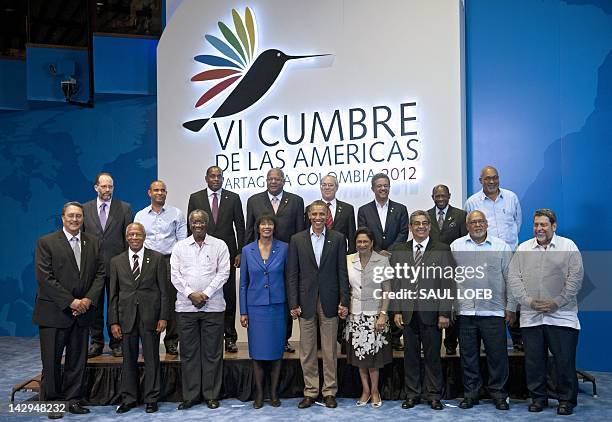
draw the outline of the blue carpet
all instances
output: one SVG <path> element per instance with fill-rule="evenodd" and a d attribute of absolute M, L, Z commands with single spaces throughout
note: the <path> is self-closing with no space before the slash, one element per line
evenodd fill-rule
<path fill-rule="evenodd" d="M 370 407 L 358 408 L 354 406 L 355 399 L 338 399 L 338 409 L 329 409 L 316 405 L 309 409 L 297 409 L 298 399 L 284 399 L 280 408 L 273 408 L 267 404 L 262 409 L 254 410 L 251 402 L 244 403 L 234 399 L 222 400 L 220 409 L 210 410 L 204 404 L 185 411 L 176 411 L 177 403 L 161 403 L 159 412 L 151 415 L 145 414 L 142 406 L 123 415 L 116 415 L 114 406 L 91 407 L 91 413 L 83 417 L 74 415 L 66 415 L 64 420 L 127 421 L 200 421 L 207 418 L 217 421 L 227 420 L 270 421 L 307 419 L 311 421 L 350 420 L 392 420 L 414 418 L 436 421 L 451 420 L 455 422 L 479 420 L 493 420 L 502 418 L 507 421 L 544 420 L 560 420 L 556 413 L 556 402 L 551 400 L 552 407 L 539 414 L 528 413 L 526 401 L 511 401 L 511 409 L 507 412 L 496 411 L 490 401 L 485 401 L 473 409 L 465 410 L 457 408 L 458 400 L 444 401 L 447 406 L 443 411 L 433 411 L 425 404 L 409 410 L 402 410 L 400 401 L 386 401 L 380 409 L 374 409 Z M 16 415 L 7 413 L 11 389 L 13 385 L 37 374 L 41 371 L 38 339 L 10 337 L 0 337 L 0 420 L 28 421 L 43 420 L 41 416 Z M 575 420 L 602 421 L 612 421 L 612 373 L 594 372 L 597 382 L 599 398 L 592 398 L 591 393 L 591 384 L 580 384 L 579 404 L 574 415 L 569 417 Z M 19 402 L 31 398 L 32 393 L 18 393 L 15 399 Z"/>

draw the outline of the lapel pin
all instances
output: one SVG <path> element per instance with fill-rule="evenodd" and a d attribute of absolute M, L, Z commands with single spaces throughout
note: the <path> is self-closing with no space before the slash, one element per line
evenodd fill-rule
<path fill-rule="evenodd" d="M 389 212 L 392 213 L 394 210 L 394 208 L 391 208 Z"/>
<path fill-rule="evenodd" d="M 150 259 L 151 258 L 147 257 L 146 262 L 147 264 L 150 263 Z"/>

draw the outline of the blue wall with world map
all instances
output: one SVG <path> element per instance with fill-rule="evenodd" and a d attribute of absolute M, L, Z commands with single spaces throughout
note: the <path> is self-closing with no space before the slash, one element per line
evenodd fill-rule
<path fill-rule="evenodd" d="M 468 194 L 479 190 L 478 173 L 484 165 L 491 164 L 499 169 L 502 187 L 516 191 L 522 203 L 524 222 L 520 235 L 521 241 L 531 237 L 531 216 L 537 207 L 550 207 L 557 211 L 559 220 L 558 233 L 573 239 L 582 251 L 608 251 L 612 235 L 612 185 L 607 181 L 612 168 L 612 3 L 608 0 L 466 0 L 466 66 L 468 174 Z M 71 106 L 31 104 L 28 111 L 0 112 L 0 172 L 2 215 L 0 227 L 5 239 L 0 274 L 0 335 L 37 336 L 37 329 L 30 321 L 36 286 L 33 269 L 33 249 L 37 237 L 60 227 L 60 207 L 68 200 L 86 201 L 94 198 L 93 181 L 96 173 L 103 170 L 111 172 L 115 180 L 115 196 L 132 204 L 135 211 L 148 203 L 145 188 L 157 175 L 156 124 L 156 96 L 109 95 L 98 98 L 94 109 Z M 578 354 L 579 366 L 586 369 L 612 371 L 612 362 L 605 353 L 612 345 L 607 333 L 612 323 L 612 312 L 590 311 L 580 313 L 582 326 Z M 597 283 L 610 283 L 611 276 L 586 278 L 582 294 L 597 294 Z M 186 200 L 170 198 L 170 202 L 184 207 Z"/>

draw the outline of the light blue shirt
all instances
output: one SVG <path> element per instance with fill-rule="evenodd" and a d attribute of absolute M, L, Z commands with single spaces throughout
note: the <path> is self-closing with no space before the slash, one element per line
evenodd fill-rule
<path fill-rule="evenodd" d="M 133 221 L 140 223 L 144 226 L 146 232 L 145 247 L 156 251 L 164 255 L 169 255 L 177 242 L 187 237 L 187 228 L 185 216 L 178 208 L 171 206 L 165 205 L 159 213 L 156 213 L 151 206 L 146 207 L 138 212 Z"/>
<path fill-rule="evenodd" d="M 512 255 L 511 248 L 502 240 L 489 234 L 483 243 L 477 244 L 468 234 L 452 242 L 450 247 L 457 264 L 457 269 L 475 269 L 474 274 L 461 273 L 457 272 L 456 283 L 458 297 L 456 303 L 459 315 L 470 316 L 492 316 L 505 317 L 505 310 L 515 312 L 517 305 L 511 293 L 508 281 L 508 273 Z M 468 290 L 483 291 L 490 288 L 491 294 L 490 300 L 467 295 Z"/>
<path fill-rule="evenodd" d="M 511 191 L 499 188 L 500 192 L 495 201 L 488 198 L 482 190 L 469 197 L 466 202 L 464 208 L 468 215 L 471 211 L 478 210 L 484 213 L 488 222 L 488 233 L 503 240 L 514 250 L 518 245 L 518 235 L 522 221 L 522 214 L 520 205 L 517 195 Z"/>
<path fill-rule="evenodd" d="M 310 236 L 315 257 L 317 266 L 320 266 L 321 257 L 323 248 L 325 243 L 325 238 L 326 232 L 325 228 L 319 236 L 317 236 L 311 226 L 310 231 Z"/>

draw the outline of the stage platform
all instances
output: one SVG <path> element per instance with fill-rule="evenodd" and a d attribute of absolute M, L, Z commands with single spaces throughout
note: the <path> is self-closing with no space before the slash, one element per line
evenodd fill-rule
<path fill-rule="evenodd" d="M 88 400 L 91 405 L 106 405 L 120 403 L 120 383 L 122 358 L 112 357 L 108 349 L 103 355 L 88 360 L 87 370 Z M 221 398 L 236 398 L 241 401 L 251 400 L 254 389 L 252 370 L 247 343 L 238 343 L 239 353 L 225 353 L 223 365 L 223 383 Z M 160 402 L 181 402 L 181 373 L 180 356 L 166 355 L 164 346 L 160 344 L 161 374 L 161 382 L 162 388 Z M 297 352 L 284 354 L 281 376 L 280 391 L 281 398 L 295 398 L 303 396 L 303 378 L 299 358 L 299 342 L 291 342 Z M 393 361 L 381 370 L 381 391 L 383 400 L 402 400 L 406 397 L 403 388 L 403 352 L 394 351 Z M 446 355 L 443 347 L 441 353 L 443 369 L 446 378 L 445 399 L 461 397 L 463 393 L 462 382 L 462 374 L 459 355 Z M 528 397 L 524 372 L 524 356 L 522 352 L 514 352 L 509 345 L 509 354 L 510 374 L 507 387 L 511 398 L 522 399 Z M 345 355 L 338 354 L 338 397 L 358 397 L 361 391 L 361 384 L 357 368 L 347 364 Z M 33 380 L 25 380 L 13 388 L 23 385 L 24 390 L 38 392 L 36 376 Z M 486 355 L 481 353 L 481 372 L 487 374 Z M 139 360 L 143 372 L 142 355 Z"/>

